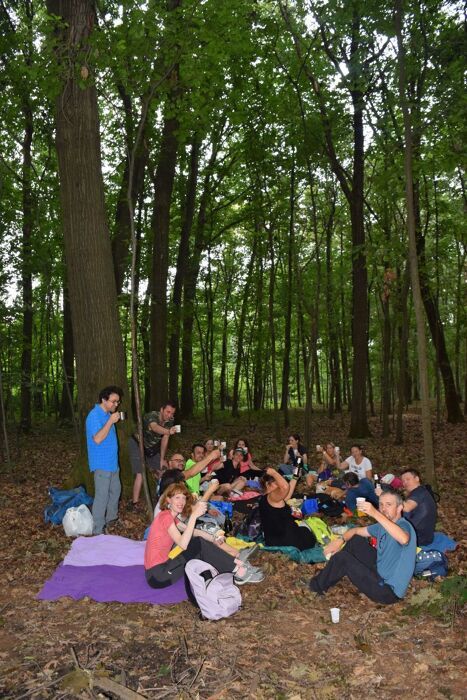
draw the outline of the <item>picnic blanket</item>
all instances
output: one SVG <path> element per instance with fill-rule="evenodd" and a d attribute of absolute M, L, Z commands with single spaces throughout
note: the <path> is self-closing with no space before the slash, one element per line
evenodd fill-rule
<path fill-rule="evenodd" d="M 324 555 L 322 546 L 316 545 L 312 548 L 304 550 L 300 550 L 292 546 L 265 546 L 260 544 L 262 551 L 280 552 L 292 560 L 300 564 L 307 564 L 325 562 L 326 560 Z"/>
<path fill-rule="evenodd" d="M 100 602 L 139 602 L 155 604 L 166 604 L 177 603 L 187 599 L 187 595 L 183 578 L 171 586 L 164 589 L 152 589 L 146 582 L 143 563 L 145 543 L 118 536 L 101 535 L 93 537 L 80 537 L 73 541 L 70 551 L 37 596 L 38 600 L 56 600 L 62 597 L 70 597 L 76 600 L 87 597 Z"/>

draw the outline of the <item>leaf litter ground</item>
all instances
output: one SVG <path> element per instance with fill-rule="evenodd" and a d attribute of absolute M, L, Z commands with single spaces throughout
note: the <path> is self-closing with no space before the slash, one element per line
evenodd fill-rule
<path fill-rule="evenodd" d="M 440 584 L 414 581 L 405 601 L 390 608 L 373 604 L 345 581 L 318 601 L 295 584 L 299 578 L 309 578 L 317 567 L 298 565 L 279 555 L 260 553 L 252 559 L 267 573 L 264 583 L 242 587 L 243 608 L 232 618 L 214 623 L 199 620 L 196 610 L 187 602 L 173 606 L 102 604 L 86 599 L 77 602 L 67 598 L 54 602 L 36 601 L 36 594 L 70 548 L 62 528 L 44 524 L 43 515 L 49 485 L 61 486 L 78 451 L 70 431 L 44 428 L 17 442 L 13 477 L 2 473 L 0 501 L 3 585 L 0 591 L 0 696 L 7 698 L 211 698 L 274 698 L 332 700 L 336 698 L 387 698 L 403 693 L 414 698 L 464 698 L 466 657 L 463 610 L 440 596 Z M 460 543 L 458 550 L 448 556 L 452 574 L 465 575 L 465 426 L 446 426 L 434 431 L 440 493 L 439 519 L 441 528 Z M 393 471 L 404 465 L 419 466 L 422 452 L 419 417 L 408 413 L 405 419 L 405 444 L 401 447 L 379 437 L 379 424 L 372 422 L 373 437 L 364 443 L 376 471 Z M 276 443 L 270 415 L 256 419 L 219 423 L 209 435 L 230 441 L 242 435 L 250 441 L 255 460 L 260 466 L 280 462 L 285 445 Z M 313 425 L 317 443 L 332 439 L 346 455 L 351 442 L 347 437 L 348 419 L 331 420 L 316 414 Z M 144 511 L 128 512 L 122 499 L 118 534 L 140 540 L 147 525 Z M 201 422 L 193 421 L 178 438 L 177 448 L 188 454 L 190 443 L 209 434 Z M 330 624 L 330 607 L 341 607 L 341 623 Z M 300 430 L 302 413 L 291 414 Z"/>

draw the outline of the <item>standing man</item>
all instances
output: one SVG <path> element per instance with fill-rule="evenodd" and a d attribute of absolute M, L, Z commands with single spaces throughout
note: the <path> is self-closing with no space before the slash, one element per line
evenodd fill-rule
<path fill-rule="evenodd" d="M 118 446 L 115 424 L 120 420 L 120 414 L 117 410 L 123 395 L 122 389 L 116 386 L 108 386 L 101 390 L 98 397 L 99 401 L 89 413 L 86 419 L 86 433 L 89 467 L 94 476 L 95 494 L 92 509 L 94 523 L 93 534 L 98 535 L 103 533 L 105 526 L 118 519 L 118 504 L 121 492 L 121 486 L 119 477 Z"/>
<path fill-rule="evenodd" d="M 157 411 L 152 411 L 143 416 L 143 438 L 145 459 L 149 468 L 155 472 L 156 478 L 160 477 L 162 468 L 167 468 L 166 455 L 170 436 L 177 432 L 174 426 L 174 418 L 176 407 L 173 402 L 168 401 Z M 136 506 L 139 500 L 142 486 L 142 469 L 139 446 L 137 435 L 133 435 L 128 442 L 129 455 L 132 466 L 132 470 L 135 475 L 133 490 L 132 507 Z"/>

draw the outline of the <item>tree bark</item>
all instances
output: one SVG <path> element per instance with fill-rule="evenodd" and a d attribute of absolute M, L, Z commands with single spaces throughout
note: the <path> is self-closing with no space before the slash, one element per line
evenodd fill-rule
<path fill-rule="evenodd" d="M 189 241 L 192 228 L 195 210 L 196 192 L 198 179 L 199 165 L 200 141 L 198 135 L 194 133 L 192 141 L 189 172 L 183 212 L 179 246 L 172 298 L 172 305 L 171 328 L 169 344 L 169 395 L 178 405 L 179 397 L 178 385 L 180 358 L 180 328 L 182 312 L 182 299 L 183 287 L 188 267 L 189 253 Z"/>
<path fill-rule="evenodd" d="M 66 284 L 63 290 L 63 380 L 59 415 L 62 420 L 71 420 L 74 414 L 73 407 L 74 381 L 74 351 L 71 312 L 69 297 L 69 293 Z"/>
<path fill-rule="evenodd" d="M 167 349 L 167 290 L 168 268 L 168 243 L 170 220 L 170 210 L 177 157 L 179 123 L 177 118 L 171 116 L 164 119 L 161 144 L 158 163 L 154 178 L 154 202 L 151 226 L 153 237 L 153 245 L 151 279 L 151 287 L 152 291 L 150 321 L 151 337 L 151 356 L 150 361 L 151 383 L 151 406 L 160 406 L 167 399 L 168 393 Z"/>
<path fill-rule="evenodd" d="M 409 241 L 409 253 L 410 273 L 416 320 L 419 376 L 421 397 L 425 476 L 436 487 L 436 482 L 431 421 L 431 415 L 429 403 L 429 394 L 426 339 L 422 297 L 418 264 L 415 211 L 413 185 L 412 150 L 412 136 L 411 119 L 406 96 L 405 57 L 405 51 L 402 34 L 403 26 L 403 9 L 402 0 L 395 0 L 395 26 L 398 50 L 399 94 L 404 120 L 404 155 L 408 237 Z"/>
<path fill-rule="evenodd" d="M 55 28 L 56 40 L 56 58 L 60 73 L 60 90 L 56 100 L 56 145 L 59 165 L 60 191 L 67 272 L 76 360 L 76 370 L 79 414 L 82 420 L 96 401 L 99 390 L 106 385 L 116 384 L 121 386 L 127 399 L 128 391 L 124 353 L 119 323 L 116 289 L 109 232 L 106 216 L 100 150 L 100 138 L 96 88 L 91 76 L 92 67 L 88 63 L 90 52 L 89 40 L 96 20 L 95 5 L 92 0 L 47 0 L 47 11 L 60 19 Z M 83 451 L 82 457 L 75 472 L 75 479 L 92 484 Z M 120 457 L 125 476 L 129 475 L 128 464 L 121 444 Z M 128 423 L 119 428 L 120 436 L 130 429 Z"/>

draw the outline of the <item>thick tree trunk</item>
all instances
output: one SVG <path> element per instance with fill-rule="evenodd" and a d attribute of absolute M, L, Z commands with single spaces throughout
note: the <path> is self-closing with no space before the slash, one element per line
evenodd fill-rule
<path fill-rule="evenodd" d="M 275 345 L 275 330 L 274 307 L 275 276 L 276 274 L 273 235 L 271 228 L 268 231 L 268 236 L 270 259 L 269 291 L 268 302 L 268 315 L 269 329 L 271 368 L 271 383 L 274 417 L 275 437 L 278 442 L 281 436 L 279 418 L 278 398 L 277 389 L 276 350 Z"/>
<path fill-rule="evenodd" d="M 152 291 L 150 321 L 151 337 L 151 406 L 160 406 L 167 399 L 168 391 L 167 348 L 167 290 L 168 268 L 168 244 L 170 220 L 170 211 L 178 147 L 178 140 L 177 133 L 179 126 L 178 119 L 172 116 L 164 119 L 163 131 L 158 163 L 154 179 L 154 202 L 151 226 L 153 234 L 153 248 L 151 278 L 151 287 Z"/>
<path fill-rule="evenodd" d="M 100 139 L 96 88 L 91 75 L 89 38 L 95 23 L 95 3 L 91 0 L 47 0 L 47 11 L 59 19 L 56 29 L 56 54 L 57 62 L 62 71 L 60 89 L 56 101 L 56 144 L 59 164 L 60 190 L 68 284 L 69 289 L 76 362 L 79 413 L 82 420 L 96 402 L 99 390 L 106 385 L 116 384 L 121 386 L 128 401 L 128 389 L 122 339 L 119 324 L 117 298 L 110 239 L 106 216 L 100 150 Z M 74 476 L 76 481 L 81 480 L 91 484 L 84 453 Z M 126 451 L 121 442 L 120 457 L 125 477 L 129 475 L 128 465 L 125 459 Z M 119 427 L 120 438 L 130 429 L 128 422 Z"/>

